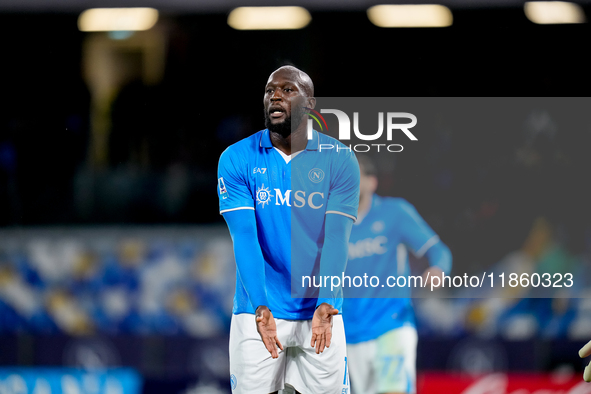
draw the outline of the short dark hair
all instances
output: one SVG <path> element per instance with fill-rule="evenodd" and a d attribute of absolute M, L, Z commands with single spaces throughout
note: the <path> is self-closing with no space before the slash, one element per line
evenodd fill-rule
<path fill-rule="evenodd" d="M 367 154 L 360 154 L 356 156 L 359 163 L 360 169 L 360 170 L 364 175 L 369 176 L 376 176 L 378 175 L 376 166 Z"/>

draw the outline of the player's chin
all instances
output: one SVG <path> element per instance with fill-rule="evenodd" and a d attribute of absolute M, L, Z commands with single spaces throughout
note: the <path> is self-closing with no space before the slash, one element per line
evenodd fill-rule
<path fill-rule="evenodd" d="M 291 121 L 287 124 L 288 120 L 284 118 L 282 119 L 276 119 L 268 118 L 265 123 L 265 127 L 271 131 L 272 132 L 279 132 L 280 134 L 291 127 Z"/>
<path fill-rule="evenodd" d="M 291 125 L 289 124 L 284 123 L 281 123 L 277 124 L 273 124 L 268 127 L 267 128 L 273 133 L 279 134 L 280 135 L 285 138 L 291 134 Z"/>
<path fill-rule="evenodd" d="M 284 127 L 286 124 L 286 119 L 284 118 L 280 118 L 282 119 L 271 119 L 269 123 L 271 127 Z"/>

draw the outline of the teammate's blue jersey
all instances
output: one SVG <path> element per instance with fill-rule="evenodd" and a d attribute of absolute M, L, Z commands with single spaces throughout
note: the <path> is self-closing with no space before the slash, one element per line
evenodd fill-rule
<path fill-rule="evenodd" d="M 382 281 L 389 276 L 409 275 L 408 250 L 420 257 L 432 246 L 439 242 L 439 238 L 410 203 L 401 198 L 381 197 L 373 194 L 370 210 L 364 218 L 353 226 L 349 244 L 349 256 L 346 273 L 349 276 L 377 275 Z M 414 325 L 414 317 L 410 297 L 388 298 L 370 298 L 383 296 L 383 288 L 363 288 L 365 298 L 346 298 L 343 307 L 343 316 L 348 343 L 357 343 L 375 339 L 386 332 L 404 325 Z M 410 288 L 403 289 L 404 294 L 410 296 Z"/>
<path fill-rule="evenodd" d="M 357 214 L 359 194 L 359 168 L 354 154 L 337 140 L 315 131 L 313 139 L 309 140 L 306 149 L 293 155 L 291 159 L 272 146 L 269 130 L 263 130 L 232 145 L 223 152 L 220 158 L 218 172 L 218 192 L 220 204 L 220 213 L 241 209 L 250 209 L 255 211 L 258 239 L 265 262 L 265 281 L 269 306 L 276 318 L 299 320 L 312 318 L 316 306 L 318 291 L 307 296 L 317 298 L 293 298 L 291 284 L 292 260 L 298 273 L 317 274 L 324 237 L 324 222 L 326 214 L 340 214 L 355 220 Z M 237 272 L 233 314 L 254 313 L 249 297 Z M 337 299 L 334 306 L 341 311 L 342 299 Z M 235 250 L 236 255 L 240 255 L 240 250 Z"/>

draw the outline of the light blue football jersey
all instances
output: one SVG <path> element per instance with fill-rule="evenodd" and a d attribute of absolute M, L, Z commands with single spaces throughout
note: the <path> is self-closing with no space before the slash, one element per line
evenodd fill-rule
<path fill-rule="evenodd" d="M 365 274 L 378 276 L 383 284 L 388 276 L 406 276 L 410 274 L 408 259 L 409 250 L 420 257 L 432 246 L 439 242 L 439 238 L 408 201 L 401 198 L 383 197 L 373 194 L 371 207 L 366 216 L 358 223 L 354 224 L 349 243 L 349 255 L 346 273 L 350 277 L 361 276 Z M 380 287 L 360 287 L 348 293 L 346 287 L 343 309 L 343 318 L 346 332 L 347 342 L 352 344 L 374 339 L 390 330 L 406 325 L 414 325 L 414 315 L 411 304 L 409 288 L 397 289 L 397 298 L 383 298 L 386 290 Z M 367 298 L 347 298 L 352 294 Z"/>
<path fill-rule="evenodd" d="M 306 298 L 293 297 L 292 290 L 292 272 L 295 284 L 300 282 L 300 275 L 317 273 L 324 240 L 324 222 L 326 214 L 340 214 L 355 220 L 357 214 L 359 195 L 359 167 L 354 154 L 336 139 L 314 131 L 312 139 L 308 141 L 306 149 L 293 155 L 291 159 L 272 146 L 269 130 L 263 130 L 230 146 L 220 156 L 218 171 L 218 192 L 221 214 L 233 210 L 250 209 L 255 211 L 258 239 L 265 262 L 265 282 L 269 307 L 276 318 L 299 320 L 312 318 L 316 305 L 318 292 L 305 294 Z M 254 313 L 249 297 L 237 272 L 233 314 Z M 341 310 L 342 298 L 336 300 L 334 307 Z M 296 267 L 297 275 L 292 271 L 292 265 Z"/>

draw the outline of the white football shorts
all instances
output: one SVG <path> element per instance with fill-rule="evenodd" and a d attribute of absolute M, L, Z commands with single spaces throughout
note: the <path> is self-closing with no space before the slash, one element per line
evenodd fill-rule
<path fill-rule="evenodd" d="M 415 327 L 409 326 L 404 326 L 385 333 L 376 339 L 356 344 L 347 345 L 352 394 L 373 394 L 394 392 L 399 393 L 416 393 L 416 356 L 418 337 Z"/>
<path fill-rule="evenodd" d="M 286 384 L 305 394 L 349 394 L 349 383 L 344 326 L 341 314 L 333 317 L 332 337 L 330 347 L 325 349 L 323 353 L 315 354 L 315 348 L 310 346 L 312 333 L 311 328 L 311 320 L 293 320 L 275 319 L 279 339 L 285 350 L 279 350 L 279 358 L 273 359 L 265 347 L 256 329 L 255 314 L 239 314 L 232 316 L 229 347 L 230 353 L 230 379 L 233 394 L 265 394 L 284 389 Z"/>

